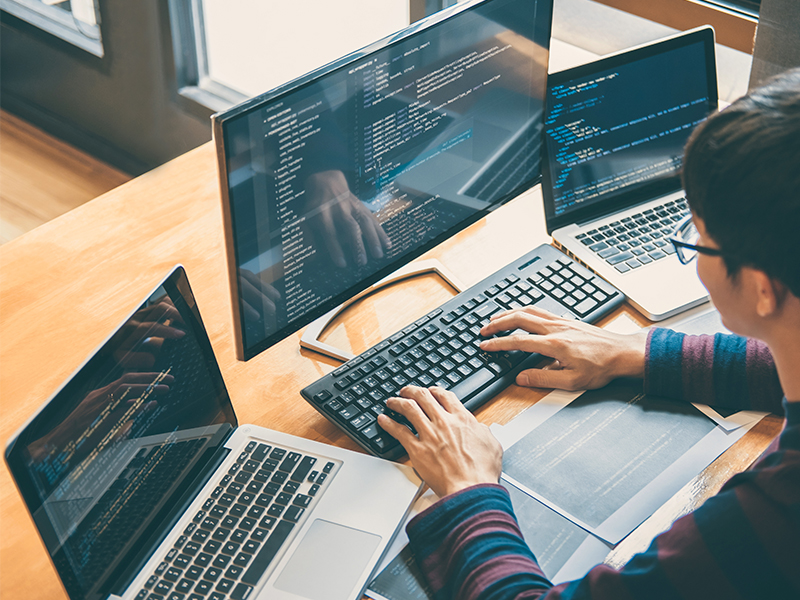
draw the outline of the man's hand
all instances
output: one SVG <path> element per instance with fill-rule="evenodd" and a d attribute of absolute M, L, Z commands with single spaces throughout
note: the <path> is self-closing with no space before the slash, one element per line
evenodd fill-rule
<path fill-rule="evenodd" d="M 481 335 L 488 336 L 504 331 L 525 330 L 529 334 L 515 334 L 483 341 L 480 346 L 482 350 L 493 352 L 519 350 L 530 353 L 535 352 L 554 359 L 554 363 L 544 368 L 528 369 L 517 375 L 516 382 L 520 386 L 571 390 L 592 389 L 601 387 L 618 377 L 643 377 L 647 333 L 643 332 L 627 335 L 613 333 L 585 323 L 556 316 L 544 310 L 532 306 L 496 314 L 481 331 Z"/>
<path fill-rule="evenodd" d="M 502 467 L 502 447 L 491 433 L 488 427 L 480 423 L 461 403 L 454 394 L 438 387 L 426 388 L 407 386 L 400 391 L 401 397 L 391 398 L 386 402 L 389 408 L 401 414 L 413 425 L 417 432 L 417 437 L 405 426 L 385 415 L 378 416 L 378 424 L 403 445 L 419 475 L 440 498 L 479 483 L 498 483 Z"/>
<path fill-rule="evenodd" d="M 343 173 L 337 170 L 328 170 L 310 175 L 306 181 L 306 209 L 311 225 L 322 238 L 332 261 L 337 267 L 344 268 L 351 262 L 359 266 L 367 265 L 368 255 L 374 259 L 384 258 L 384 251 L 391 247 L 391 242 L 372 212 L 351 192 Z"/>

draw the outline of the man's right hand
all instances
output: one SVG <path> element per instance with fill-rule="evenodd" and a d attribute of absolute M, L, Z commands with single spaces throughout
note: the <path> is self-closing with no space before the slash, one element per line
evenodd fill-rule
<path fill-rule="evenodd" d="M 400 390 L 399 396 L 387 399 L 387 407 L 403 415 L 416 429 L 417 435 L 413 434 L 409 428 L 384 414 L 378 416 L 379 425 L 402 444 L 418 474 L 440 498 L 478 484 L 489 483 L 498 483 L 502 467 L 502 448 L 487 426 L 478 422 L 474 415 L 467 410 L 453 393 L 437 387 L 426 388 L 407 386 Z"/>
<path fill-rule="evenodd" d="M 627 335 L 615 333 L 576 320 L 559 317 L 547 311 L 532 306 L 509 311 L 492 316 L 490 323 L 482 328 L 481 335 L 488 337 L 503 331 L 525 330 L 528 334 L 516 334 L 494 338 L 481 342 L 481 349 L 489 352 L 519 350 L 530 353 L 535 352 L 556 360 L 543 368 L 534 368 L 523 371 L 515 378 L 519 386 L 573 390 L 601 388 L 615 378 L 626 377 L 640 378 L 644 376 L 645 349 L 647 336 L 647 331 Z"/>

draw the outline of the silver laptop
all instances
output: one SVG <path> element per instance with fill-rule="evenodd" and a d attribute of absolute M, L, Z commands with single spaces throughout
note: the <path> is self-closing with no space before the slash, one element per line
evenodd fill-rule
<path fill-rule="evenodd" d="M 668 239 L 678 221 L 689 213 L 679 181 L 684 146 L 694 128 L 718 107 L 713 28 L 703 27 L 549 76 L 545 120 L 545 164 L 542 187 L 547 227 L 556 245 L 624 292 L 632 304 L 648 318 L 657 322 L 705 301 L 709 298 L 693 267 L 680 264 Z"/>
<path fill-rule="evenodd" d="M 183 268 L 178 266 L 11 439 L 5 453 L 7 464 L 71 600 L 117 599 L 156 600 L 288 599 L 343 600 L 358 599 L 420 490 L 420 482 L 411 468 L 252 425 L 239 426 Z"/>

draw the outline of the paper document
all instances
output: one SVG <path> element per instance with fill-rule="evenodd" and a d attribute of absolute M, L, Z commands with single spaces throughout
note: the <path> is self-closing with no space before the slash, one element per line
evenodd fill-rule
<path fill-rule="evenodd" d="M 541 411 L 547 418 L 530 414 L 542 401 L 517 418 L 514 429 L 523 436 L 512 443 L 504 455 L 503 472 L 504 479 L 605 541 L 616 544 L 740 437 L 755 421 L 730 433 L 719 427 L 690 404 L 645 396 L 641 392 L 641 382 L 616 382 L 602 389 L 587 392 L 570 401 L 572 395 L 561 393 L 555 397 L 565 403 L 559 410 L 555 401 L 546 402 Z M 509 443 L 512 431 L 499 433 Z M 525 421 L 536 425 L 526 428 Z"/>

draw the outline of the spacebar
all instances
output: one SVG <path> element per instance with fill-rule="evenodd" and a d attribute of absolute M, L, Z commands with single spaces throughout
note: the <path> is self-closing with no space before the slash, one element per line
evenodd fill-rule
<path fill-rule="evenodd" d="M 498 377 L 493 372 L 486 367 L 482 367 L 467 378 L 450 389 L 458 398 L 463 403 L 470 396 Z"/>
<path fill-rule="evenodd" d="M 242 582 L 255 586 L 264 572 L 267 568 L 290 533 L 294 524 L 288 521 L 281 520 L 267 540 L 262 548 L 242 578 Z"/>

